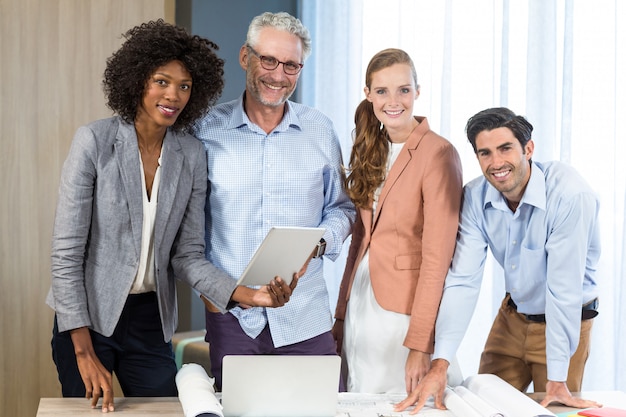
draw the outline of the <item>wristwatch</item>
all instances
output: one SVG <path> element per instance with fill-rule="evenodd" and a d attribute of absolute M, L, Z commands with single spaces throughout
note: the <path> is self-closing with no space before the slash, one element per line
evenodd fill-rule
<path fill-rule="evenodd" d="M 324 255 L 325 254 L 326 246 L 326 242 L 322 237 L 318 243 L 316 247 L 315 256 L 314 254 L 313 258 L 318 258 Z"/>

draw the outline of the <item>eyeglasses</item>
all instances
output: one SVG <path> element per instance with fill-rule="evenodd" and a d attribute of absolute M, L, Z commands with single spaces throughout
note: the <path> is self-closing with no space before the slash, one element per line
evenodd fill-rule
<path fill-rule="evenodd" d="M 269 56 L 261 55 L 257 52 L 249 45 L 247 45 L 248 49 L 258 58 L 259 58 L 261 66 L 266 70 L 273 70 L 277 68 L 279 64 L 282 64 L 284 73 L 288 75 L 297 75 L 301 70 L 304 64 L 290 61 L 288 62 L 284 62 L 280 61 L 273 57 Z"/>

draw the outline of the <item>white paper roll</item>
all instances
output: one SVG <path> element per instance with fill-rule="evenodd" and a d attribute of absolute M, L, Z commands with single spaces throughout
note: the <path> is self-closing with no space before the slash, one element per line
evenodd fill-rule
<path fill-rule="evenodd" d="M 179 397 L 184 413 L 185 417 L 196 417 L 201 414 L 205 413 L 214 414 L 223 417 L 222 407 L 219 401 L 215 396 L 215 392 L 213 387 L 214 379 L 209 377 L 203 367 L 194 363 L 183 365 L 176 375 L 176 381 Z"/>
<path fill-rule="evenodd" d="M 471 406 L 478 412 L 480 416 L 485 417 L 505 417 L 498 410 L 479 397 L 474 393 L 470 391 L 465 387 L 461 385 L 454 387 L 454 391 L 460 398 Z"/>
<path fill-rule="evenodd" d="M 456 392 L 449 388 L 446 388 L 444 392 L 443 402 L 447 409 L 451 411 L 455 416 L 470 417 L 485 417 L 485 415 L 480 413 L 476 410 L 468 403 L 463 400 Z"/>
<path fill-rule="evenodd" d="M 490 374 L 478 374 L 466 378 L 463 385 L 501 412 L 507 417 L 536 417 L 551 416 L 555 417 L 557 416 L 497 376 Z"/>

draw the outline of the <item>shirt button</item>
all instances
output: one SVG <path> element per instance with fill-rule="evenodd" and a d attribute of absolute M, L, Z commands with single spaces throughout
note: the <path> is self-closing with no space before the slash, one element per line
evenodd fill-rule
<path fill-rule="evenodd" d="M 514 270 L 516 269 L 516 265 L 514 264 L 510 266 L 512 267 L 511 268 Z"/>
<path fill-rule="evenodd" d="M 513 245 L 516 245 L 517 243 L 516 239 L 515 241 L 514 239 L 512 242 Z"/>

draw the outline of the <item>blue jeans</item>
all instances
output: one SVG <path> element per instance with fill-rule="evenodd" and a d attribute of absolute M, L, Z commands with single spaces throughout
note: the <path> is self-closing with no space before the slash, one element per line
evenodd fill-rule
<path fill-rule="evenodd" d="M 175 381 L 177 369 L 174 359 L 171 342 L 164 341 L 156 293 L 152 292 L 143 294 L 129 295 L 120 318 L 112 336 L 106 337 L 94 331 L 90 330 L 94 351 L 104 367 L 116 375 L 124 395 L 128 397 L 177 396 Z M 73 345 L 69 331 L 59 333 L 55 316 L 52 341 L 52 356 L 57 368 L 59 380 L 62 386 L 63 397 L 84 397 L 86 393 L 85 387 L 79 372 Z"/>

